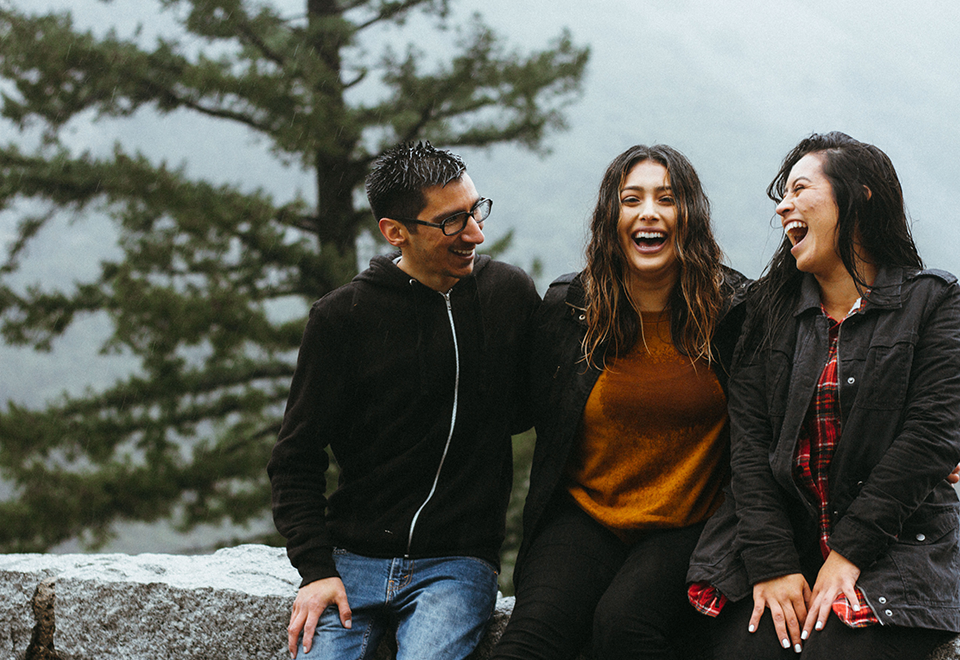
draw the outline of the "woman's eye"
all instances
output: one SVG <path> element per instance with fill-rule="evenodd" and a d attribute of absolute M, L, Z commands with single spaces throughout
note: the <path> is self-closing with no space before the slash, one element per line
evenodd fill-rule
<path fill-rule="evenodd" d="M 659 199 L 660 203 L 669 205 L 673 205 L 675 203 L 675 199 L 671 196 L 666 196 Z"/>
<path fill-rule="evenodd" d="M 624 204 L 631 204 L 639 202 L 639 198 L 635 196 L 628 196 L 621 199 L 621 203 Z"/>

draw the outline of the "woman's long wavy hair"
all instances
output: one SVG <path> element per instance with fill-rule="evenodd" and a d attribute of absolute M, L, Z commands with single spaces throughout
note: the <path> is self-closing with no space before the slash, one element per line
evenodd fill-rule
<path fill-rule="evenodd" d="M 722 253 L 712 233 L 709 203 L 695 169 L 683 154 L 666 145 L 636 145 L 616 157 L 604 173 L 591 223 L 591 236 L 587 249 L 584 276 L 587 330 L 583 342 L 584 357 L 589 364 L 603 368 L 607 358 L 625 355 L 643 335 L 640 314 L 626 286 L 628 268 L 617 230 L 621 214 L 620 193 L 625 179 L 634 166 L 650 159 L 666 167 L 678 212 L 677 228 L 674 238 L 680 274 L 670 298 L 672 340 L 678 351 L 692 359 L 712 359 L 711 342 L 723 304 L 721 259 Z"/>
<path fill-rule="evenodd" d="M 791 170 L 801 158 L 809 154 L 821 155 L 823 173 L 830 183 L 838 210 L 837 231 L 837 251 L 843 264 L 860 290 L 865 291 L 868 287 L 857 265 L 866 260 L 878 267 L 901 267 L 909 269 L 922 269 L 923 264 L 912 237 L 906 214 L 902 190 L 895 168 L 887 155 L 876 146 L 861 142 L 841 132 L 831 132 L 826 134 L 814 134 L 802 140 L 784 159 L 776 176 L 767 188 L 767 195 L 778 205 L 783 199 Z M 798 300 L 804 275 L 798 268 L 791 252 L 792 244 L 786 235 L 757 284 L 757 314 L 752 332 L 757 332 L 759 324 L 765 327 L 761 335 L 752 337 L 754 346 L 767 346 L 783 329 L 791 317 Z"/>

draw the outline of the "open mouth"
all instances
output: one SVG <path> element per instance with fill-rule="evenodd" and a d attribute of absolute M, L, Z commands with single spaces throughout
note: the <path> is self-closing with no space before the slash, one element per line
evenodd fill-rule
<path fill-rule="evenodd" d="M 795 220 L 786 224 L 784 228 L 785 233 L 794 245 L 795 246 L 802 241 L 808 232 L 808 228 L 806 224 L 799 220 Z"/>
<path fill-rule="evenodd" d="M 658 248 L 666 242 L 667 237 L 665 232 L 654 230 L 639 230 L 632 235 L 632 239 L 639 248 L 648 250 Z"/>

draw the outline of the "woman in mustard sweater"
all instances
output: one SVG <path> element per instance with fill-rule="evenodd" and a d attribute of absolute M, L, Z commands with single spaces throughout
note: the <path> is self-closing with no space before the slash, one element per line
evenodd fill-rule
<path fill-rule="evenodd" d="M 668 146 L 633 146 L 615 159 L 605 172 L 593 217 L 585 271 L 561 277 L 551 285 L 535 320 L 536 335 L 531 369 L 537 441 L 524 517 L 524 536 L 515 574 L 516 602 L 511 621 L 492 657 L 500 659 L 571 659 L 591 645 L 595 658 L 685 658 L 685 644 L 695 637 L 696 611 L 687 603 L 684 578 L 690 556 L 705 521 L 719 505 L 729 460 L 725 387 L 727 368 L 741 325 L 746 278 L 721 265 L 721 252 L 711 232 L 709 204 L 694 168 L 683 155 Z"/>

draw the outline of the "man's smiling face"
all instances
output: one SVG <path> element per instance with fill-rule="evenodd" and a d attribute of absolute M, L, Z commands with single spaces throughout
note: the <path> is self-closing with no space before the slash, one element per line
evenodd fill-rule
<path fill-rule="evenodd" d="M 476 247 L 484 241 L 482 225 L 471 218 L 462 232 L 452 236 L 445 236 L 440 228 L 411 224 L 404 227 L 400 268 L 426 286 L 445 293 L 460 279 L 472 274 Z M 434 186 L 423 190 L 426 205 L 416 219 L 438 224 L 456 213 L 471 211 L 480 198 L 472 181 L 466 173 L 443 186 Z"/>

